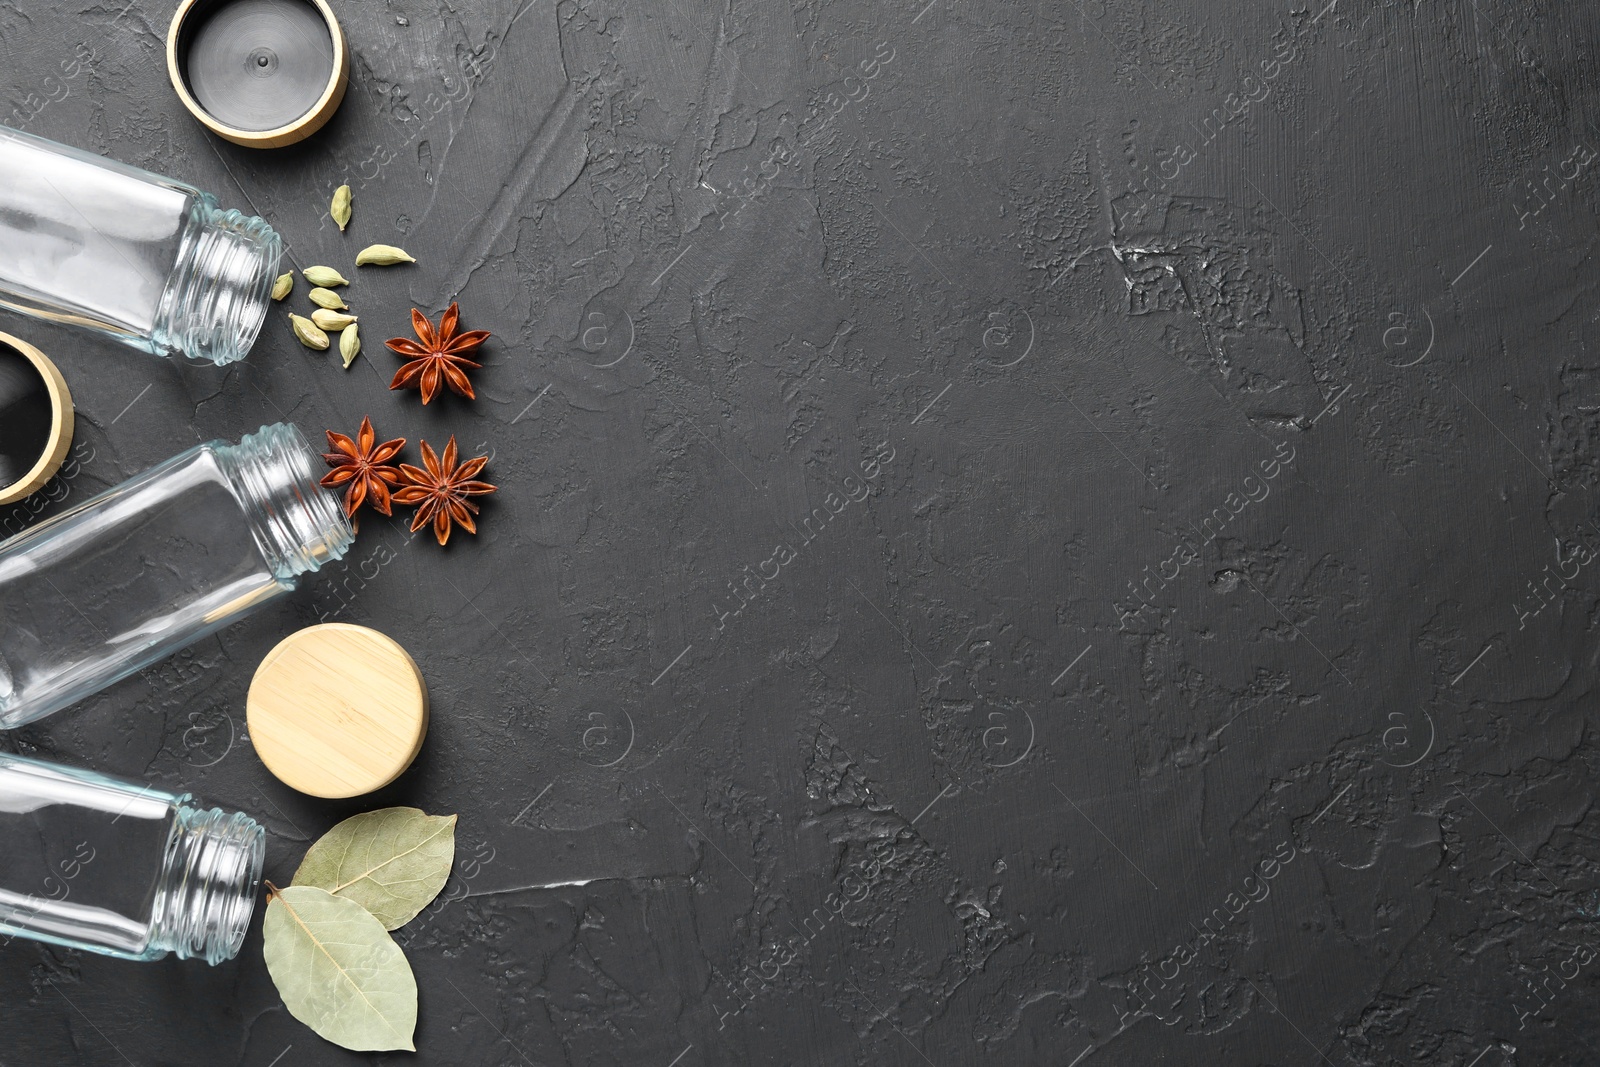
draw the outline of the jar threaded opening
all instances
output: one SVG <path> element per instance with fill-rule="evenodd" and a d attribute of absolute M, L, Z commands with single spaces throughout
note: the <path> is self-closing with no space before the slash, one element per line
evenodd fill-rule
<path fill-rule="evenodd" d="M 150 948 L 174 952 L 180 959 L 201 958 L 214 965 L 234 957 L 241 947 L 253 913 L 264 858 L 265 836 L 263 828 L 248 816 L 215 808 L 202 810 L 183 805 L 178 808 L 152 913 Z"/>
<path fill-rule="evenodd" d="M 293 423 L 275 423 L 242 438 L 238 445 L 219 445 L 217 457 L 251 523 L 259 547 L 278 580 L 291 585 L 296 577 L 343 557 L 355 535 L 336 493 L 320 485 L 316 470 L 320 459 L 297 427 Z"/>
<path fill-rule="evenodd" d="M 156 340 L 165 347 L 197 361 L 226 365 L 244 358 L 256 341 L 270 304 L 271 289 L 282 253 L 282 239 L 263 219 L 203 205 L 198 232 L 181 255 L 158 315 Z"/>

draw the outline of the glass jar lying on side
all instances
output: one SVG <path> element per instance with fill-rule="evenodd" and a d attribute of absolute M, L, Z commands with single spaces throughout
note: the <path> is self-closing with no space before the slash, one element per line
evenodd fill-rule
<path fill-rule="evenodd" d="M 189 185 L 5 127 L 0 127 L 0 305 L 35 317 L 89 328 L 145 351 L 224 365 L 243 358 L 254 344 L 264 319 L 282 249 L 281 238 L 262 219 L 220 209 L 215 198 Z"/>
<path fill-rule="evenodd" d="M 68 706 L 207 635 L 297 587 L 300 576 L 344 555 L 354 537 L 337 495 L 318 484 L 319 457 L 294 425 L 282 423 L 264 427 L 235 445 L 217 441 L 199 445 L 1 544 L 0 549 L 0 729 L 20 726 Z"/>
<path fill-rule="evenodd" d="M 0 933 L 0 947 L 20 936 L 127 959 L 154 960 L 171 953 L 215 964 L 235 956 L 243 942 L 254 907 L 264 855 L 264 830 L 246 815 L 196 807 L 188 794 L 176 795 L 88 771 L 0 753 Z"/>

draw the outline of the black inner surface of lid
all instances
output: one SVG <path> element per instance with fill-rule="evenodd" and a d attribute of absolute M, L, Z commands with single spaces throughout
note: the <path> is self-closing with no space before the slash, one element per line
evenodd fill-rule
<path fill-rule="evenodd" d="M 319 10 L 303 0 L 216 0 L 195 5 L 180 29 L 177 44 L 179 64 L 190 92 L 209 115 L 223 124 L 244 131 L 263 132 L 292 124 L 311 112 L 327 88 L 334 72 L 334 45 L 330 30 Z"/>
<path fill-rule="evenodd" d="M 12 485 L 26 476 L 39 461 L 49 447 L 54 420 L 54 411 L 47 383 L 40 371 L 27 357 L 9 345 L 0 342 L 0 488 Z"/>

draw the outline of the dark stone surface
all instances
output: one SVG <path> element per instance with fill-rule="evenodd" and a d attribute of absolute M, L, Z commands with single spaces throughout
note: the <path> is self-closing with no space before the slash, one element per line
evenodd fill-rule
<path fill-rule="evenodd" d="M 367 242 L 403 243 L 421 264 L 356 280 L 367 352 L 350 372 L 297 346 L 279 313 L 245 365 L 187 369 L 7 316 L 63 366 L 79 403 L 78 460 L 52 489 L 54 510 L 190 445 L 289 417 L 313 434 L 373 415 L 380 433 L 493 450 L 483 532 L 441 549 L 370 517 L 350 558 L 285 602 L 75 709 L 7 737 L 8 746 L 200 793 L 269 827 L 269 876 L 287 879 L 311 839 L 352 811 L 398 802 L 461 815 L 455 898 L 402 935 L 422 990 L 417 1056 L 359 1056 L 328 1046 L 285 1013 L 262 965 L 258 925 L 236 962 L 130 964 L 16 942 L 0 953 L 0 1060 L 7 1064 L 895 1064 L 1542 1065 L 1595 1063 L 1600 817 L 1594 810 L 1600 368 L 1593 357 L 1600 180 L 1592 5 L 1541 3 L 926 3 L 701 4 L 631 0 L 339 4 L 355 55 L 350 98 L 325 132 L 297 149 L 253 153 L 206 137 L 167 87 L 161 43 L 172 5 L 0 3 L 7 122 L 195 182 L 277 225 L 296 265 L 345 264 Z M 416 767 L 382 795 L 337 805 L 293 794 L 267 775 L 241 732 L 250 671 L 281 635 L 322 617 L 377 626 L 414 651 L 433 694 L 433 731 Z M 467 327 L 494 330 L 474 404 L 386 391 L 395 362 L 380 341 L 460 295 Z M 355 186 L 355 222 L 343 237 L 324 213 L 341 179 Z"/>

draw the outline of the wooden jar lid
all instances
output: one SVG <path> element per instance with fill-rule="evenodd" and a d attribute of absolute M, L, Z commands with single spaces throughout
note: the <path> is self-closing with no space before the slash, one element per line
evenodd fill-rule
<path fill-rule="evenodd" d="M 342 29 L 326 0 L 182 0 L 170 25 L 167 41 L 167 62 L 170 80 L 184 106 L 213 133 L 236 144 L 258 148 L 284 147 L 310 137 L 329 121 L 342 102 L 348 86 L 350 57 Z M 239 20 L 213 36 L 239 52 L 230 59 L 258 58 L 263 76 L 278 73 L 281 59 L 288 58 L 293 68 L 331 44 L 331 66 L 325 82 L 310 83 L 306 109 L 301 114 L 273 117 L 274 127 L 261 130 L 215 114 L 200 101 L 207 94 L 197 86 L 191 72 L 192 49 L 213 17 L 237 15 Z M 327 32 L 328 41 L 315 41 L 316 48 L 309 52 L 303 25 L 288 25 L 281 34 L 270 33 L 273 7 L 283 8 L 322 21 L 315 33 Z M 261 39 L 275 47 L 253 47 L 257 39 L 241 36 L 241 28 L 260 28 L 264 23 L 270 28 Z M 231 63 L 226 67 L 237 86 L 252 84 L 247 71 L 236 71 Z M 290 67 L 284 67 L 285 89 L 303 89 L 307 86 L 294 84 Z M 271 97 L 273 83 L 265 80 L 255 87 Z"/>
<path fill-rule="evenodd" d="M 67 385 L 56 366 L 36 347 L 9 334 L 0 333 L 0 345 L 13 351 L 30 365 L 42 381 L 37 399 L 41 406 L 48 405 L 48 426 L 39 442 L 41 448 L 37 459 L 23 475 L 8 484 L 0 485 L 0 505 L 10 504 L 27 497 L 44 485 L 59 469 L 71 444 L 74 430 L 74 408 Z M 6 417 L 8 431 L 20 431 L 23 425 L 18 413 L 0 411 L 0 417 Z"/>
<path fill-rule="evenodd" d="M 305 628 L 285 638 L 265 657 L 254 675 L 247 698 L 248 734 L 257 754 L 277 779 L 302 792 L 323 798 L 344 798 L 367 794 L 390 783 L 406 770 L 420 750 L 429 723 L 426 685 L 414 661 L 396 641 L 374 630 L 350 624 L 330 623 Z"/>

